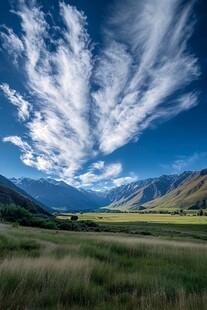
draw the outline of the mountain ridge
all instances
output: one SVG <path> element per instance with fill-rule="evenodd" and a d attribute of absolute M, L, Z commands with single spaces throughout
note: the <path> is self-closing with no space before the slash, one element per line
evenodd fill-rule
<path fill-rule="evenodd" d="M 207 207 L 207 169 L 194 173 L 188 178 L 177 188 L 170 191 L 165 195 L 154 200 L 155 201 L 150 201 L 142 205 L 147 208 L 160 209 L 164 210 L 165 209 L 182 209 L 188 206 L 188 209 L 198 209 Z"/>
<path fill-rule="evenodd" d="M 62 181 L 57 181 L 50 178 L 46 179 L 42 178 L 37 180 L 26 178 L 21 178 L 17 179 L 13 178 L 11 180 L 19 187 L 28 193 L 37 200 L 49 207 L 53 211 L 61 211 L 59 212 L 74 211 L 93 210 L 101 207 L 97 201 L 88 195 L 84 194 L 83 191 L 78 190 L 77 188 L 73 187 Z"/>
<path fill-rule="evenodd" d="M 126 210 L 137 211 L 145 209 L 157 208 L 160 201 L 167 208 L 166 203 L 164 203 L 164 199 L 168 199 L 169 196 L 174 202 L 174 209 L 176 206 L 176 199 L 168 194 L 173 193 L 177 195 L 178 191 L 184 191 L 183 184 L 188 184 L 187 181 L 191 182 L 196 174 L 200 177 L 207 174 L 207 168 L 200 171 L 185 171 L 179 174 L 166 175 L 162 175 L 158 177 L 141 180 L 107 190 L 103 191 L 95 191 L 82 188 L 76 188 L 69 185 L 63 181 L 58 181 L 50 178 L 46 179 L 42 178 L 38 180 L 27 178 L 11 179 L 14 183 L 22 189 L 27 192 L 37 200 L 47 205 L 54 211 L 66 212 L 67 211 L 93 211 L 102 208 L 110 210 Z M 194 202 L 195 207 L 199 205 L 198 201 L 191 201 L 191 205 L 187 205 L 188 200 L 187 199 L 184 208 L 188 208 L 192 207 Z M 202 197 L 207 197 L 207 190 Z M 155 201 L 155 206 L 153 203 Z"/>

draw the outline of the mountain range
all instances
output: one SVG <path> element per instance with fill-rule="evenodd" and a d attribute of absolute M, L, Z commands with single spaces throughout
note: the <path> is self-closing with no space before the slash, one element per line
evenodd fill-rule
<path fill-rule="evenodd" d="M 207 203 L 207 169 L 200 171 L 187 171 L 180 174 L 168 175 L 163 175 L 159 177 L 140 180 L 104 191 L 96 191 L 79 188 L 75 188 L 62 181 L 57 181 L 49 178 L 36 180 L 27 178 L 12 178 L 10 181 L 17 187 L 27 193 L 31 197 L 42 204 L 51 211 L 67 212 L 74 211 L 89 211 L 96 210 L 101 208 L 110 210 L 133 211 L 138 211 L 147 209 L 160 210 L 194 209 L 205 208 Z"/>
<path fill-rule="evenodd" d="M 49 178 L 47 179 L 42 178 L 38 180 L 34 180 L 29 178 L 21 178 L 17 179 L 13 178 L 10 180 L 18 187 L 22 190 L 26 192 L 31 196 L 45 205 L 52 211 L 66 212 L 67 211 L 80 211 L 92 210 L 100 208 L 100 206 L 105 205 L 99 203 L 99 197 L 95 198 L 94 195 L 82 190 L 77 189 L 69 185 L 62 181 L 58 181 Z"/>

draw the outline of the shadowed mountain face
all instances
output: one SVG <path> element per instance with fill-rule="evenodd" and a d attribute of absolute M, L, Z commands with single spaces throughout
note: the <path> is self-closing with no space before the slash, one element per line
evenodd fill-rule
<path fill-rule="evenodd" d="M 46 179 L 34 180 L 25 178 L 17 179 L 11 179 L 15 184 L 23 190 L 48 207 L 55 211 L 74 211 L 95 210 L 101 207 L 113 210 L 142 210 L 148 208 L 162 209 L 179 208 L 197 208 L 205 204 L 207 197 L 206 179 L 207 169 L 200 172 L 185 172 L 179 175 L 165 175 L 155 178 L 141 180 L 106 191 L 100 192 L 82 189 L 77 189 L 61 181 L 57 181 L 50 179 Z"/>
<path fill-rule="evenodd" d="M 51 215 L 37 204 L 32 201 L 28 198 L 27 197 L 8 186 L 11 182 L 5 178 L 1 176 L 0 177 L 0 205 L 5 205 L 14 204 L 24 208 L 28 210 L 30 213 L 35 214 L 47 216 L 51 216 Z M 3 182 L 5 183 L 7 184 L 3 184 Z"/>
<path fill-rule="evenodd" d="M 12 181 L 19 187 L 28 193 L 37 200 L 44 204 L 52 210 L 55 211 L 76 211 L 91 210 L 99 208 L 102 204 L 99 204 L 99 198 L 95 199 L 88 192 L 87 194 L 82 191 L 75 188 L 61 181 L 57 181 L 50 179 L 46 179 L 34 180 L 26 178 L 16 179 L 13 178 Z"/>
<path fill-rule="evenodd" d="M 27 201 L 29 201 L 35 205 L 33 206 L 38 206 L 42 211 L 42 209 L 48 211 L 49 211 L 49 208 L 46 206 L 42 204 L 31 196 L 25 191 L 20 188 L 13 183 L 13 182 L 1 175 L 0 176 L 1 195 L 1 198 L 0 203 L 5 204 L 11 203 L 15 203 L 15 192 L 18 197 L 17 201 L 21 201 L 23 204 L 23 199 L 22 197 L 26 198 Z M 3 194 L 4 191 L 10 192 L 8 191 L 10 190 L 11 197 L 9 199 L 9 195 Z M 6 196 L 8 198 L 8 202 L 6 198 Z M 48 214 L 50 213 L 45 212 Z M 20 198 L 21 195 L 21 200 Z M 4 196 L 4 200 L 3 198 Z"/>

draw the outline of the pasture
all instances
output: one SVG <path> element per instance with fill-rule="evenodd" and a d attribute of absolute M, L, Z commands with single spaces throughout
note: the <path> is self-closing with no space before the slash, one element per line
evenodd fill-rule
<path fill-rule="evenodd" d="M 77 213 L 79 220 L 91 220 L 97 222 L 114 223 L 137 222 L 155 223 L 176 224 L 207 224 L 207 216 L 194 216 L 193 214 L 189 214 L 185 216 L 176 215 L 164 214 L 155 214 L 133 213 Z"/>
<path fill-rule="evenodd" d="M 150 236 L 162 238 L 166 238 L 176 240 L 180 240 L 193 241 L 198 240 L 206 242 L 207 240 L 207 216 L 196 216 L 190 215 L 184 216 L 165 214 L 150 214 L 128 213 L 77 213 L 78 219 L 81 220 L 91 220 L 99 224 L 103 231 L 121 233 L 126 233 L 141 236 Z M 63 219 L 70 220 L 70 214 L 66 214 L 57 217 Z"/>

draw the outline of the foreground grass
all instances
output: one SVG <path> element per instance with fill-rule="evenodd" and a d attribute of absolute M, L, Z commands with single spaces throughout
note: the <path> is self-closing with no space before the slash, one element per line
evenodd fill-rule
<path fill-rule="evenodd" d="M 60 232 L 24 227 L 15 228 L 9 225 L 0 224 L 0 309 L 126 309 L 206 309 L 207 297 L 207 275 L 206 271 L 207 251 L 207 245 L 198 243 L 186 242 L 168 241 L 157 238 L 136 238 L 129 235 L 123 235 L 100 233 L 84 233 Z"/>

